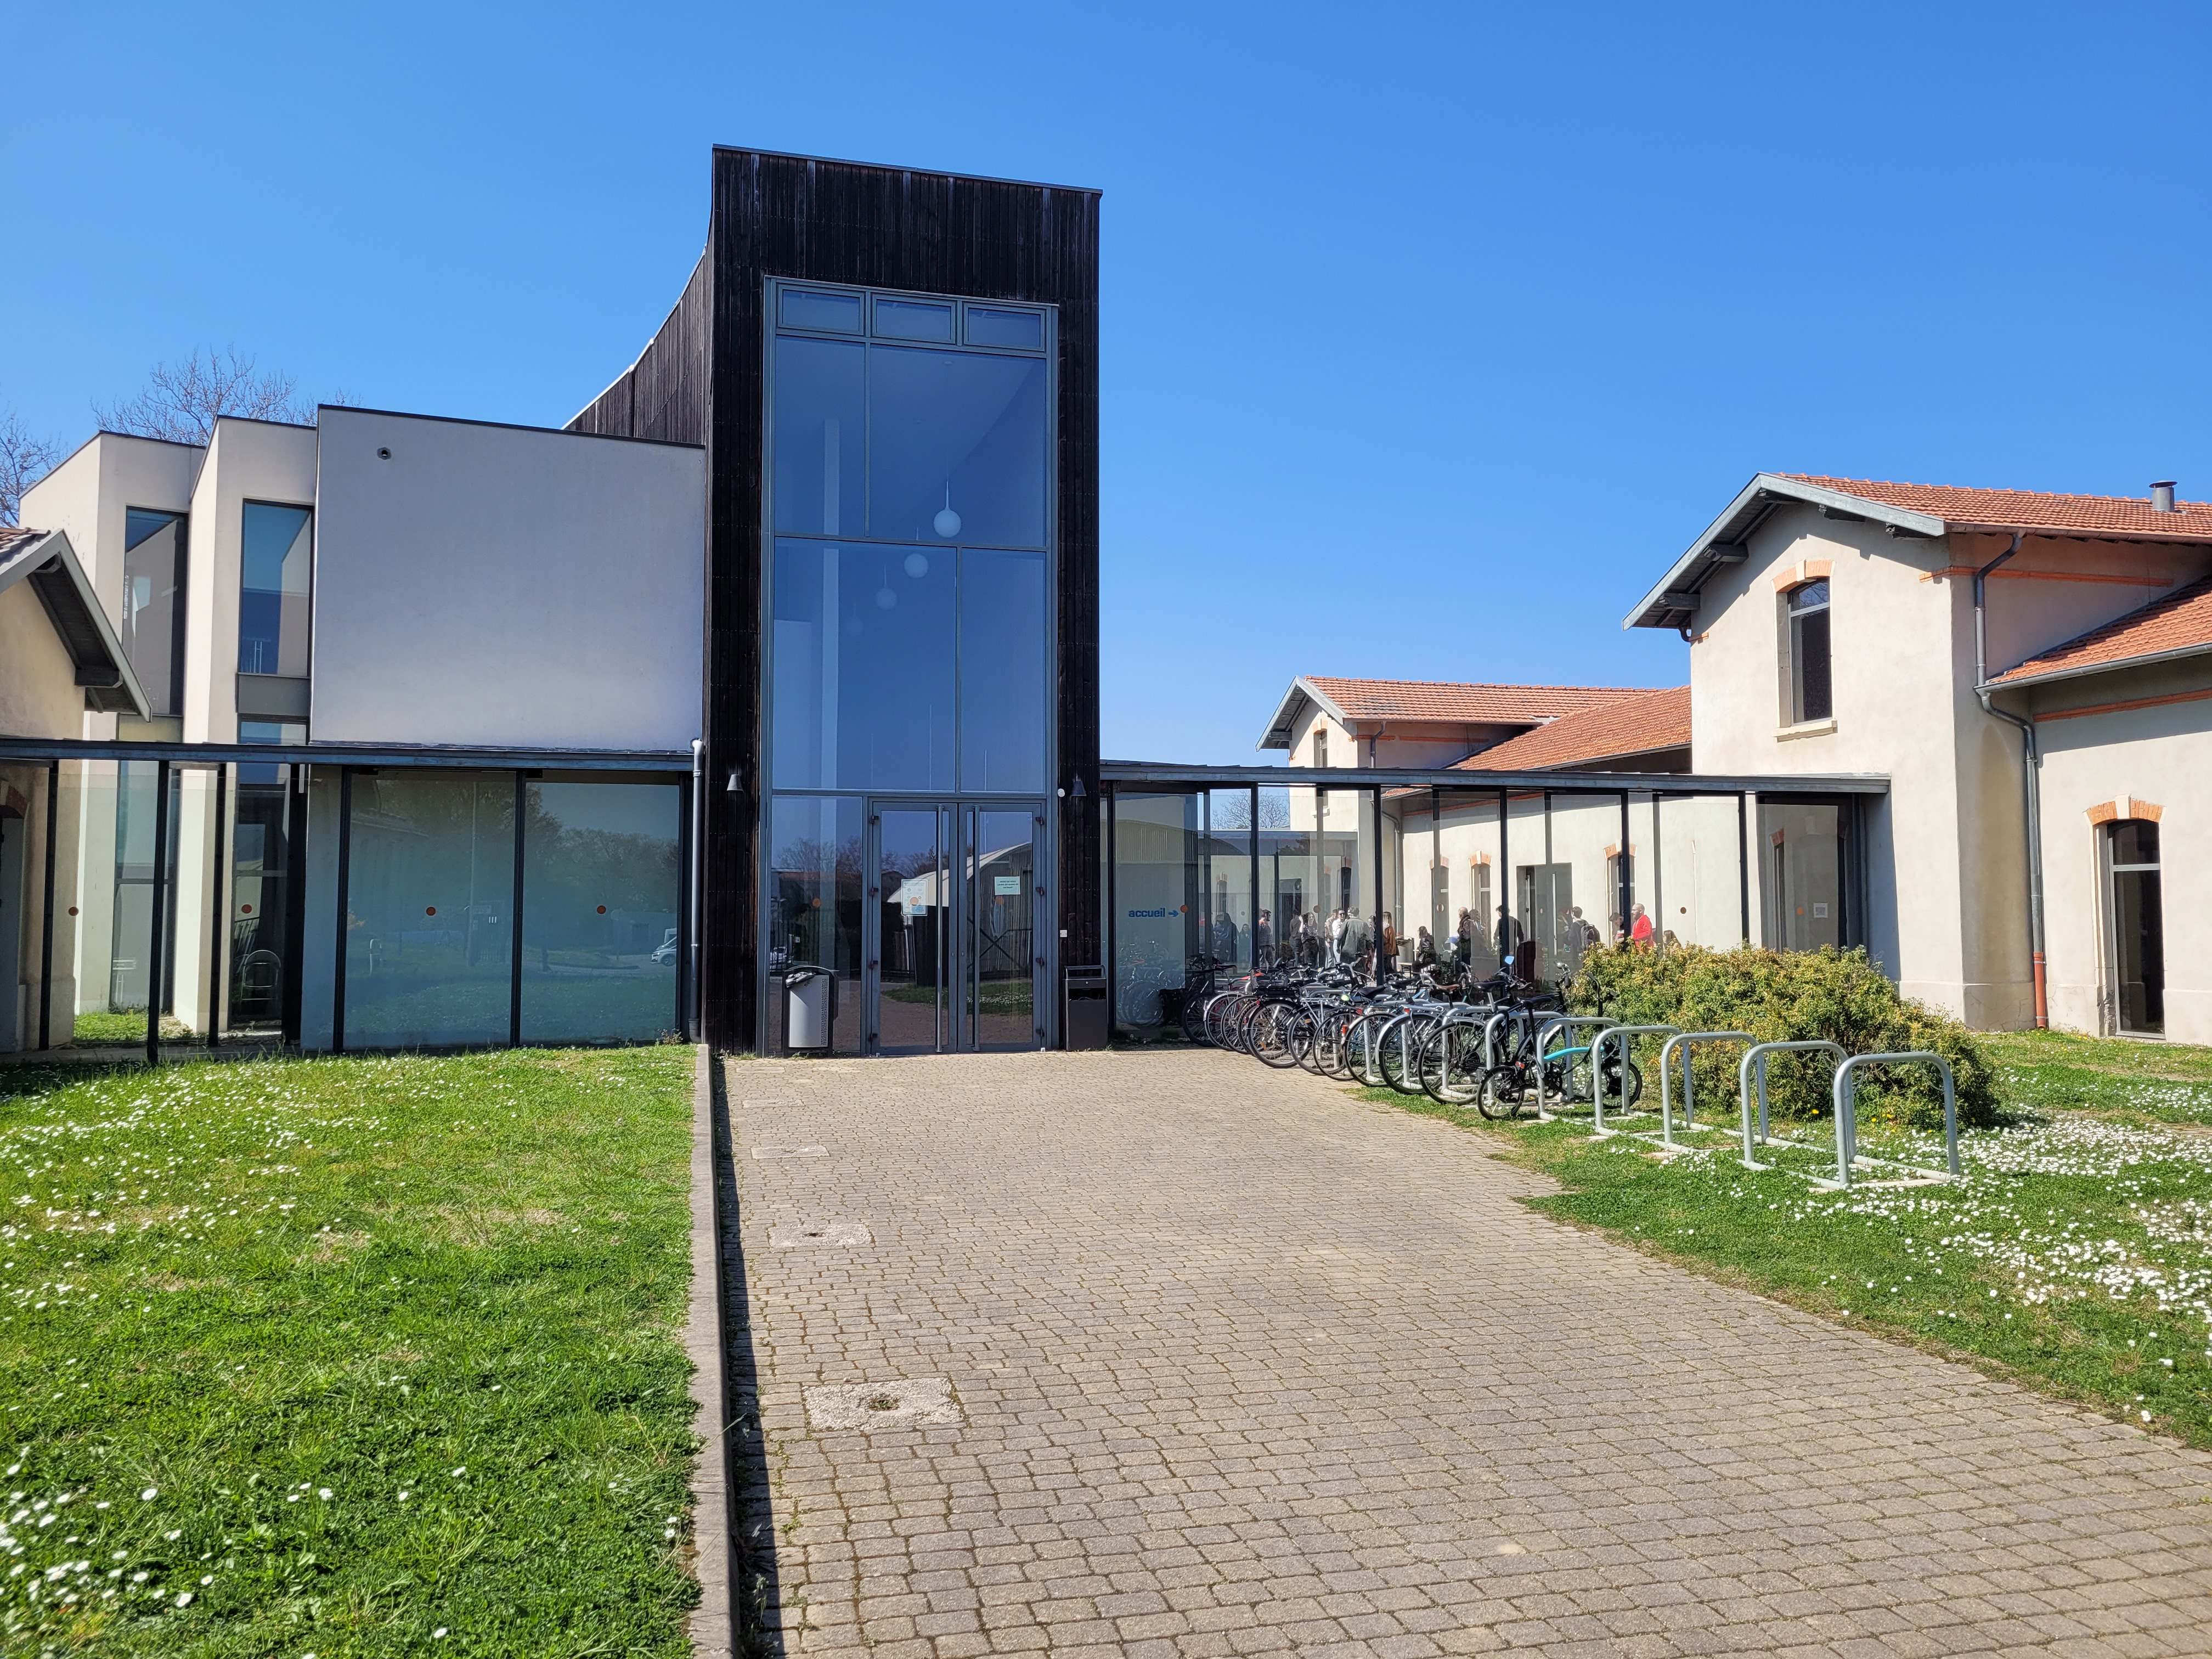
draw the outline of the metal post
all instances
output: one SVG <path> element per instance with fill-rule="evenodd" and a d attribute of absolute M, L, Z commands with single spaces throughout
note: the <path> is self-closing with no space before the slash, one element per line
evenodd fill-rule
<path fill-rule="evenodd" d="M 1760 1043 L 1746 1051 L 1739 1064 L 1739 1090 L 1742 1128 L 1743 1161 L 1746 1168 L 1760 1168 L 1753 1158 L 1752 1115 L 1755 1097 L 1759 1121 L 1759 1139 L 1763 1145 L 1766 1136 L 1766 1059 L 1772 1052 L 1822 1051 L 1832 1054 L 1838 1065 L 1839 1079 L 1851 1064 L 1841 1046 L 1834 1042 L 1820 1039 Z M 1838 1117 L 1837 1140 L 1840 1184 L 1848 1185 L 1847 1131 L 1842 1112 Z"/>
<path fill-rule="evenodd" d="M 1249 790 L 1249 906 L 1252 966 L 1256 970 L 1262 966 L 1259 947 L 1259 928 L 1261 887 L 1259 857 L 1261 840 L 1259 800 L 1259 787 L 1254 784 Z"/>
<path fill-rule="evenodd" d="M 1662 793 L 1655 790 L 1650 796 L 1654 850 L 1653 878 L 1655 920 L 1652 943 L 1654 953 L 1663 953 L 1666 932 L 1664 925 L 1663 859 L 1661 803 L 1663 798 Z"/>
<path fill-rule="evenodd" d="M 1606 1138 L 1619 1132 L 1606 1129 L 1603 1114 L 1601 1061 L 1604 1044 L 1608 1038 L 1618 1038 L 1622 1075 L 1619 1096 L 1622 1115 L 1628 1115 L 1627 1085 L 1632 1054 L 1629 1037 L 1640 1035 L 1680 1035 L 1680 1028 L 1670 1024 L 1627 1026 L 1616 1024 L 1597 1033 L 1591 1043 L 1594 1116 L 1593 1138 Z"/>
<path fill-rule="evenodd" d="M 146 1059 L 149 1066 L 160 1063 L 160 1021 L 164 988 L 162 966 L 165 946 L 168 831 L 170 820 L 168 796 L 172 763 L 165 758 L 156 763 L 155 809 L 153 858 L 152 906 L 149 926 L 149 1005 L 147 1018 Z"/>
<path fill-rule="evenodd" d="M 1748 809 L 1749 797 L 1740 793 L 1737 798 L 1739 828 L 1739 863 L 1740 915 L 1742 941 L 1747 945 L 1751 942 Z"/>
<path fill-rule="evenodd" d="M 1511 914 L 1511 866 L 1508 853 L 1510 795 L 1507 789 L 1501 787 L 1498 792 L 1499 825 L 1499 866 L 1495 893 L 1498 908 L 1508 920 Z M 1510 973 L 1503 958 L 1508 954 L 1504 936 L 1494 935 L 1493 941 L 1502 969 Z M 1480 918 L 1486 930 L 1498 926 L 1492 917 Z M 1500 935 L 1506 930 L 1500 928 Z"/>
<path fill-rule="evenodd" d="M 1120 976 L 1116 908 L 1118 902 L 1115 793 L 1111 783 L 1101 782 L 1099 808 L 1104 818 L 1106 856 L 1104 885 L 1107 904 L 1105 949 L 1109 988 L 1108 1031 L 1109 1042 L 1118 1021 Z"/>
<path fill-rule="evenodd" d="M 519 1047 L 521 1040 L 523 927 L 525 887 L 526 834 L 527 790 L 526 775 L 520 769 L 514 774 L 514 820 L 510 943 L 510 996 L 509 1047 Z"/>
<path fill-rule="evenodd" d="M 229 921 L 225 879 L 226 838 L 229 764 L 218 762 L 215 769 L 216 792 L 215 795 L 211 895 L 209 909 L 211 921 L 209 969 L 209 1014 L 206 1037 L 210 1047 L 220 1042 L 226 941 Z"/>
<path fill-rule="evenodd" d="M 1662 1122 L 1662 1144 L 1672 1147 L 1672 1124 L 1669 1062 L 1677 1048 L 1682 1050 L 1685 1088 L 1685 1130 L 1693 1130 L 1693 1087 L 1689 1046 L 1702 1041 L 1755 1041 L 1752 1034 L 1739 1030 L 1686 1032 L 1668 1039 L 1662 1048 L 1659 1060 L 1659 1077 Z"/>
<path fill-rule="evenodd" d="M 347 960 L 350 838 L 353 768 L 339 768 L 339 790 L 336 889 L 336 933 L 331 1018 L 331 1053 L 343 1052 Z"/>
<path fill-rule="evenodd" d="M 1382 823 L 1382 792 L 1380 786 L 1372 786 L 1366 791 L 1370 799 L 1370 815 L 1374 830 L 1371 863 L 1373 886 L 1370 896 L 1370 948 L 1373 953 L 1374 977 L 1379 981 L 1382 969 L 1382 898 L 1383 894 Z"/>
<path fill-rule="evenodd" d="M 1630 936 L 1630 913 L 1632 901 L 1633 877 L 1632 864 L 1629 792 L 1623 790 L 1620 795 L 1620 834 L 1617 906 L 1621 942 L 1626 943 Z"/>
<path fill-rule="evenodd" d="M 57 880 L 58 799 L 60 775 L 59 759 L 48 762 L 43 884 L 40 1000 L 40 1049 L 51 1048 L 52 988 L 55 926 L 53 915 Z"/>
<path fill-rule="evenodd" d="M 703 1028 L 702 962 L 702 948 L 703 830 L 706 795 L 704 784 L 705 746 L 702 739 L 692 741 L 693 764 L 690 789 L 690 835 L 688 863 L 690 879 L 690 933 L 685 956 L 690 966 L 690 1007 L 691 1018 L 689 1033 L 694 1042 L 700 1040 Z"/>

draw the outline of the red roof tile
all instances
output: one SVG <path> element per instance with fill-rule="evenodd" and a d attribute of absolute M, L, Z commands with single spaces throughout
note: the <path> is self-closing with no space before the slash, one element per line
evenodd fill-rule
<path fill-rule="evenodd" d="M 1607 701 L 1564 715 L 1457 763 L 1462 769 L 1515 771 L 1549 769 L 1686 746 L 1691 743 L 1691 688 L 1686 687 L 1613 692 Z"/>
<path fill-rule="evenodd" d="M 1621 696 L 1621 688 L 1409 682 L 1307 676 L 1303 678 L 1352 719 L 1362 720 L 1400 720 L 1470 724 L 1534 724 Z"/>
<path fill-rule="evenodd" d="M 19 544 L 35 538 L 44 534 L 43 531 L 19 526 L 0 526 L 0 558 L 3 558 Z"/>
<path fill-rule="evenodd" d="M 2212 503 L 2177 501 L 2174 513 L 2154 512 L 2148 498 L 2078 495 L 1849 479 L 1813 475 L 1782 475 L 1799 482 L 1959 524 L 1984 524 L 2013 530 L 2062 532 L 2075 534 L 2151 535 L 2164 538 L 2212 537 Z"/>
<path fill-rule="evenodd" d="M 1993 684 L 2005 684 L 2116 665 L 2138 659 L 2212 647 L 2212 577 L 2207 577 L 2039 655 L 1994 678 Z"/>

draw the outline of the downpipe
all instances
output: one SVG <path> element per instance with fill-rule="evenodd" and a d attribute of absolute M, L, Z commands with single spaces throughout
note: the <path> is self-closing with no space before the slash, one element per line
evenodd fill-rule
<path fill-rule="evenodd" d="M 2027 842 L 2031 958 L 2034 1024 L 2037 1030 L 2048 1029 L 2048 1015 L 2039 787 L 2039 750 L 2033 720 L 1996 707 L 1987 678 L 1985 582 L 1988 576 L 2018 554 L 2025 535 L 2015 532 L 2007 550 L 1974 573 L 1972 594 L 1975 626 L 1975 691 L 1984 713 L 2018 727 L 2022 736 L 2022 784 Z"/>

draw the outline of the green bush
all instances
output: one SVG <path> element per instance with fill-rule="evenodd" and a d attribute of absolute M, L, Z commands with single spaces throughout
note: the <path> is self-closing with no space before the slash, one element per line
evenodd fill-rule
<path fill-rule="evenodd" d="M 1996 1119 L 1995 1072 L 1973 1035 L 1959 1020 L 1901 995 L 1861 950 L 1785 952 L 1746 946 L 1727 951 L 1682 945 L 1661 953 L 1627 945 L 1591 950 L 1568 994 L 1577 1013 L 1602 1013 L 1630 1024 L 1674 1024 L 1686 1031 L 1738 1030 L 1765 1041 L 1829 1039 L 1851 1054 L 1929 1049 L 1942 1054 L 1953 1069 L 1960 1127 L 1990 1127 Z M 1856 1097 L 1859 1120 L 1925 1129 L 1942 1127 L 1942 1085 L 1932 1066 L 1863 1073 Z M 1802 1121 L 1830 1110 L 1833 1065 L 1828 1055 L 1815 1054 L 1773 1056 L 1768 1069 L 1770 1109 L 1776 1116 Z M 1735 1116 L 1740 1045 L 1700 1044 L 1694 1055 L 1696 1085 L 1710 1121 Z"/>

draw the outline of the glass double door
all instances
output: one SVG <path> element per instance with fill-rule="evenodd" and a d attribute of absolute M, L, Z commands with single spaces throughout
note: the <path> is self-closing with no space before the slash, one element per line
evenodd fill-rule
<path fill-rule="evenodd" d="M 1039 923 L 1050 914 L 1037 857 L 1044 819 L 1036 806 L 872 800 L 869 811 L 863 947 L 863 1052 L 875 1054 L 1035 1048 L 1045 1040 L 1038 993 L 1045 949 Z"/>

